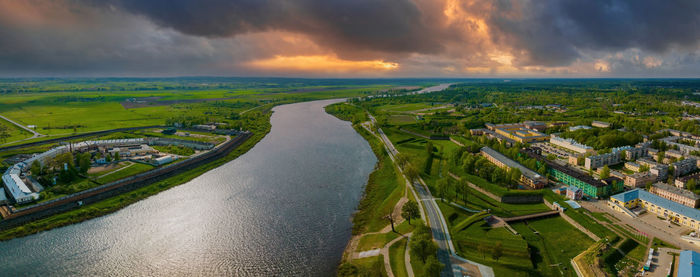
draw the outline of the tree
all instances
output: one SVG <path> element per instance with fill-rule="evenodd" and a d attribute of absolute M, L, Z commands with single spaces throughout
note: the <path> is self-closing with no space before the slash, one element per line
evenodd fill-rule
<path fill-rule="evenodd" d="M 384 216 L 384 220 L 385 219 L 389 220 L 391 225 L 392 231 L 392 232 L 396 232 L 394 226 L 394 220 L 393 211 L 388 214 L 389 215 Z"/>
<path fill-rule="evenodd" d="M 108 163 L 110 163 L 112 160 L 112 155 L 108 153 L 107 153 L 105 157 L 105 161 Z"/>
<path fill-rule="evenodd" d="M 427 258 L 425 265 L 425 275 L 428 276 L 435 277 L 440 276 L 440 274 L 444 265 L 438 261 L 437 260 L 434 256 L 431 256 Z"/>
<path fill-rule="evenodd" d="M 492 258 L 498 261 L 499 259 L 503 254 L 502 243 L 498 241 L 494 247 L 492 254 Z"/>
<path fill-rule="evenodd" d="M 10 129 L 6 125 L 2 124 L 0 124 L 0 141 L 1 139 L 4 144 L 10 136 L 11 138 Z"/>
<path fill-rule="evenodd" d="M 418 237 L 412 238 L 411 242 L 410 251 L 412 255 L 416 256 L 421 259 L 421 261 L 425 263 L 428 257 L 435 255 L 436 251 L 437 251 L 437 247 L 433 241 L 429 237 L 425 236 L 420 236 Z"/>
<path fill-rule="evenodd" d="M 37 161 L 39 160 L 34 160 L 31 165 L 30 170 L 31 173 L 34 178 L 38 178 L 42 173 L 42 169 L 41 164 Z"/>
<path fill-rule="evenodd" d="M 512 183 L 517 183 L 520 179 L 522 175 L 522 173 L 520 169 L 518 168 L 511 168 L 510 173 L 509 182 Z"/>
<path fill-rule="evenodd" d="M 419 175 L 418 171 L 417 170 L 414 166 L 408 164 L 404 170 L 404 173 L 410 182 L 413 183 L 418 179 Z"/>
<path fill-rule="evenodd" d="M 405 167 L 408 161 L 408 159 L 406 155 L 402 153 L 398 153 L 395 157 L 396 161 L 396 163 L 402 170 Z"/>
<path fill-rule="evenodd" d="M 114 155 L 114 160 L 115 162 L 119 162 L 120 158 L 120 156 L 119 152 L 115 152 Z"/>
<path fill-rule="evenodd" d="M 692 178 L 687 182 L 686 186 L 687 188 L 687 189 L 694 192 L 696 188 L 697 183 L 696 179 Z"/>
<path fill-rule="evenodd" d="M 78 165 L 80 169 L 80 172 L 84 174 L 87 173 L 88 169 L 90 168 L 91 160 L 91 154 L 86 152 L 79 155 L 78 160 Z"/>
<path fill-rule="evenodd" d="M 477 248 L 478 252 L 480 252 L 481 253 L 483 258 L 485 258 L 485 255 L 488 250 L 488 246 L 483 242 L 479 242 Z"/>
<path fill-rule="evenodd" d="M 647 183 L 646 186 L 646 190 L 649 191 L 651 190 L 652 184 L 653 183 Z"/>
<path fill-rule="evenodd" d="M 665 152 L 661 151 L 659 151 L 656 158 L 657 162 L 662 163 L 665 157 Z"/>
<path fill-rule="evenodd" d="M 469 191 L 469 184 L 467 180 L 463 179 L 461 179 L 459 185 L 458 185 L 461 189 L 461 191 L 462 199 L 465 205 L 467 202 L 467 198 Z"/>
<path fill-rule="evenodd" d="M 600 174 L 600 178 L 603 179 L 605 179 L 609 177 L 610 175 L 610 170 L 608 166 L 606 164 L 602 169 Z"/>
<path fill-rule="evenodd" d="M 414 201 L 407 201 L 402 208 L 402 214 L 401 214 L 404 218 L 408 220 L 409 225 L 411 224 L 410 221 L 413 218 L 418 218 L 420 213 L 420 210 L 418 204 Z"/>

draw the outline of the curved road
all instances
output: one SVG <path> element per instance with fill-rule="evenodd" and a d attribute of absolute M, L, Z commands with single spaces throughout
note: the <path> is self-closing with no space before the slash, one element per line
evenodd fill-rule
<path fill-rule="evenodd" d="M 27 131 L 32 133 L 33 135 L 32 137 L 24 139 L 22 140 L 26 140 L 35 138 L 43 136 L 45 136 L 41 134 L 32 129 L 31 129 L 12 120 L 4 116 L 0 115 L 0 119 L 1 118 Z"/>

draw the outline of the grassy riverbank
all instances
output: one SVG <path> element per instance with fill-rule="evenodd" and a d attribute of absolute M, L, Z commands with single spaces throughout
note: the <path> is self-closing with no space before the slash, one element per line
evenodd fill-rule
<path fill-rule="evenodd" d="M 254 135 L 226 156 L 222 158 L 177 175 L 136 190 L 117 196 L 67 212 L 55 215 L 0 232 L 0 240 L 8 240 L 13 238 L 20 237 L 59 227 L 81 222 L 93 218 L 105 215 L 121 209 L 131 204 L 168 189 L 187 182 L 196 177 L 206 172 L 230 161 L 245 153 L 260 141 L 270 130 L 270 112 L 263 114 L 264 118 L 259 119 L 254 128 L 250 128 Z"/>

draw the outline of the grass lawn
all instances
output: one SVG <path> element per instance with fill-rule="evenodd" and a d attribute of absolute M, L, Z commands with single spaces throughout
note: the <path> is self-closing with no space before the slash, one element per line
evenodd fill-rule
<path fill-rule="evenodd" d="M 411 224 L 408 224 L 408 221 L 404 221 L 400 224 L 395 227 L 396 232 L 392 232 L 390 231 L 386 233 L 364 235 L 360 240 L 357 247 L 356 251 L 359 252 L 384 247 L 388 243 L 397 238 L 402 234 L 406 234 L 411 232 L 417 225 L 423 224 L 423 221 L 419 219 L 415 219 L 411 221 Z"/>
<path fill-rule="evenodd" d="M 104 176 L 98 178 L 97 181 L 104 184 L 108 183 L 134 175 L 150 170 L 154 168 L 154 166 L 145 164 L 137 163 L 132 163 L 132 164 L 118 171 L 112 173 L 108 175 Z"/>
<path fill-rule="evenodd" d="M 390 261 L 393 274 L 398 277 L 408 276 L 407 274 L 405 260 L 405 251 L 407 247 L 407 239 L 403 239 L 398 241 L 392 245 L 389 249 Z"/>
<path fill-rule="evenodd" d="M 27 138 L 31 137 L 32 135 L 31 133 L 1 118 L 0 119 L 0 125 L 7 127 L 10 136 L 4 140 L 0 141 L 0 144 L 10 143 L 16 141 Z"/>
<path fill-rule="evenodd" d="M 362 127 L 355 127 L 356 131 L 362 135 L 370 144 L 379 161 L 375 167 L 375 171 L 370 174 L 363 198 L 358 206 L 358 211 L 353 218 L 353 233 L 358 234 L 368 232 L 375 232 L 380 230 L 385 227 L 389 222 L 382 218 L 391 212 L 398 201 L 404 195 L 405 185 L 405 181 L 396 168 L 381 144 L 375 137 L 370 134 Z"/>
<path fill-rule="evenodd" d="M 383 255 L 379 255 L 377 256 L 369 257 L 365 258 L 352 260 L 350 263 L 357 268 L 356 274 L 348 274 L 343 276 L 387 276 L 386 270 L 384 266 Z"/>
<path fill-rule="evenodd" d="M 655 237 L 653 240 L 652 245 L 652 246 L 656 248 L 661 247 L 676 249 L 680 249 L 680 248 L 674 245 L 662 240 Z"/>
<path fill-rule="evenodd" d="M 571 259 L 587 249 L 594 242 L 583 233 L 576 229 L 563 219 L 559 217 L 552 217 L 526 222 L 521 222 L 510 225 L 519 232 L 527 242 L 533 253 L 532 260 L 535 265 L 537 270 L 545 276 L 576 276 L 575 272 L 571 267 L 570 263 Z"/>

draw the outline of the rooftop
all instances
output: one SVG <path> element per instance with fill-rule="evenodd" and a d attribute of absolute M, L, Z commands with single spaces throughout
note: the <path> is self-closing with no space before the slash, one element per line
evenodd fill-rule
<path fill-rule="evenodd" d="M 678 267 L 678 276 L 687 276 L 691 277 L 696 276 L 700 276 L 700 253 L 693 251 L 689 250 L 685 250 L 680 252 Z"/>
<path fill-rule="evenodd" d="M 518 168 L 524 176 L 530 179 L 537 179 L 542 177 L 534 171 L 509 158 L 497 151 L 489 147 L 482 147 L 481 150 L 509 167 L 514 168 Z"/>
<path fill-rule="evenodd" d="M 611 196 L 612 199 L 616 199 L 620 201 L 627 202 L 635 199 L 639 199 L 653 204 L 660 207 L 688 217 L 697 221 L 700 221 L 700 210 L 683 205 L 672 201 L 662 197 L 640 189 L 635 189 L 628 191 L 624 192 Z"/>
<path fill-rule="evenodd" d="M 688 190 L 683 189 L 673 186 L 660 182 L 658 182 L 652 186 L 678 195 L 695 200 L 700 199 L 700 196 L 699 196 L 692 192 Z"/>

